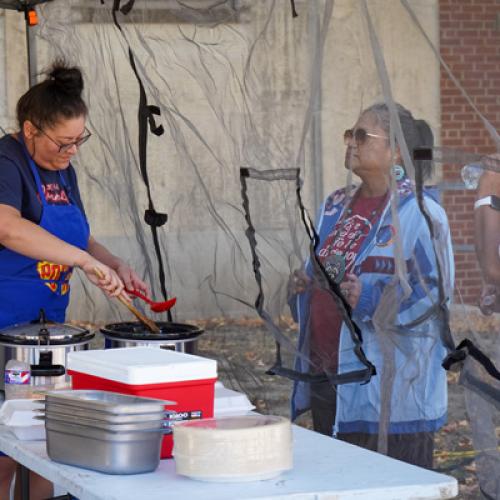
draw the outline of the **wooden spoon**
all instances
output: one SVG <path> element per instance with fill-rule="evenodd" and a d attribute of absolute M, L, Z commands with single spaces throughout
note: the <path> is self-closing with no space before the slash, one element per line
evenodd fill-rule
<path fill-rule="evenodd" d="M 129 309 L 137 318 L 142 323 L 153 333 L 161 334 L 161 331 L 157 324 L 152 320 L 143 314 L 129 302 L 122 292 L 121 294 L 116 297 L 119 301 Z M 94 268 L 94 272 L 99 279 L 105 278 L 99 268 Z"/>

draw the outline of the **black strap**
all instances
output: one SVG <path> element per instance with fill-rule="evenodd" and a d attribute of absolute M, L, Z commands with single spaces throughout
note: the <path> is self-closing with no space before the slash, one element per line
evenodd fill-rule
<path fill-rule="evenodd" d="M 373 375 L 375 375 L 375 371 L 370 369 L 357 370 L 349 372 L 334 375 L 318 374 L 316 375 L 298 372 L 298 371 L 285 368 L 280 365 L 276 364 L 265 372 L 267 373 L 265 374 L 282 376 L 295 381 L 310 383 L 317 383 L 328 382 L 334 386 L 352 383 L 368 383 Z"/>
<path fill-rule="evenodd" d="M 293 18 L 298 17 L 298 13 L 297 13 L 295 5 L 295 1 L 294 0 L 290 0 L 291 3 L 292 15 Z"/>
<path fill-rule="evenodd" d="M 250 244 L 253 270 L 258 288 L 258 292 L 255 302 L 255 309 L 276 338 L 276 355 L 274 364 L 266 373 L 280 375 L 296 381 L 305 381 L 309 382 L 329 380 L 334 384 L 341 384 L 357 382 L 367 383 L 376 372 L 375 366 L 367 359 L 362 348 L 362 336 L 359 328 L 352 319 L 352 310 L 341 294 L 339 286 L 328 276 L 316 254 L 316 250 L 319 244 L 319 237 L 302 201 L 301 192 L 300 169 L 280 169 L 260 171 L 252 168 L 240 168 L 241 195 L 247 228 L 245 233 Z M 333 293 L 333 296 L 351 335 L 354 345 L 354 351 L 357 357 L 365 367 L 364 369 L 331 376 L 306 374 L 282 367 L 280 338 L 289 342 L 287 338 L 283 336 L 264 307 L 264 295 L 262 283 L 261 266 L 257 251 L 256 231 L 251 219 L 250 206 L 248 195 L 247 178 L 253 178 L 258 180 L 277 181 L 275 180 L 295 181 L 297 200 L 305 229 L 311 241 L 310 248 L 310 257 L 315 273 Z"/>
<path fill-rule="evenodd" d="M 135 0 L 129 0 L 126 4 L 121 7 L 120 10 L 124 15 L 128 15 L 134 6 Z"/>
<path fill-rule="evenodd" d="M 168 219 L 168 214 L 157 212 L 154 206 L 151 191 L 147 166 L 147 152 L 148 124 L 150 132 L 157 136 L 161 136 L 164 132 L 163 125 L 156 125 L 155 116 L 160 116 L 161 112 L 158 106 L 148 104 L 145 88 L 136 67 L 134 55 L 129 44 L 128 51 L 129 61 L 139 86 L 140 95 L 139 99 L 138 120 L 139 139 L 138 143 L 139 151 L 139 163 L 141 175 L 147 190 L 148 203 L 148 207 L 145 211 L 144 220 L 151 229 L 154 247 L 159 269 L 159 274 L 160 286 L 163 298 L 167 300 L 168 295 L 166 287 L 166 279 L 160 242 L 159 243 L 158 228 L 164 225 Z M 114 23 L 123 35 L 122 29 L 117 19 L 117 10 L 125 15 L 129 14 L 134 5 L 135 0 L 129 0 L 125 5 L 121 6 L 121 0 L 114 0 L 112 11 Z M 167 312 L 168 321 L 172 321 L 171 311 Z M 129 43 L 124 36 L 127 45 Z"/>
<path fill-rule="evenodd" d="M 500 380 L 500 373 L 490 359 L 478 348 L 474 344 L 471 340 L 465 338 L 456 348 L 451 332 L 449 321 L 449 310 L 446 304 L 447 300 L 444 291 L 442 273 L 439 260 L 436 254 L 436 263 L 438 272 L 439 308 L 439 315 L 442 321 L 441 338 L 449 352 L 442 363 L 444 369 L 449 370 L 453 365 L 463 362 L 468 355 L 472 356 L 475 360 L 483 366 L 490 376 L 497 380 Z M 420 168 L 415 168 L 417 202 L 419 208 L 425 219 L 432 238 L 434 235 L 434 230 L 431 219 L 425 207 L 423 199 L 423 170 Z M 470 376 L 471 387 L 472 386 L 479 392 L 486 396 L 491 400 L 500 401 L 500 396 L 499 391 L 484 382 L 476 381 L 473 383 Z M 413 152 L 414 158 L 422 159 L 427 153 L 422 148 L 418 148 Z"/>
<path fill-rule="evenodd" d="M 493 362 L 478 348 L 474 345 L 472 341 L 468 339 L 464 339 L 456 348 L 455 350 L 448 354 L 442 364 L 443 368 L 448 370 L 455 364 L 464 361 L 468 354 L 469 355 L 483 366 L 490 376 L 500 381 L 500 371 L 495 366 Z"/>
<path fill-rule="evenodd" d="M 332 291 L 335 302 L 341 313 L 343 320 L 347 327 L 354 345 L 354 351 L 358 358 L 365 366 L 371 376 L 376 374 L 375 366 L 367 359 L 362 348 L 362 332 L 352 318 L 352 310 L 350 305 L 346 300 L 341 292 L 340 287 L 330 276 L 326 271 L 318 256 L 318 248 L 320 243 L 320 239 L 303 203 L 301 192 L 301 187 L 300 178 L 297 178 L 296 187 L 296 194 L 301 215 L 302 220 L 308 234 L 311 239 L 310 254 L 311 263 L 315 271 L 315 275 L 320 277 L 324 282 L 325 286 Z"/>

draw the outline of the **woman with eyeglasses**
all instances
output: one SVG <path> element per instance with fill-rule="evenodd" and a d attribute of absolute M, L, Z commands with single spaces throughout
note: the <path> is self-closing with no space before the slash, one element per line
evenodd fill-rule
<path fill-rule="evenodd" d="M 403 166 L 402 153 L 397 143 L 393 151 L 390 146 L 390 113 L 386 104 L 376 104 L 362 112 L 354 127 L 343 134 L 346 147 L 345 166 L 361 179 L 361 184 L 350 191 L 341 189 L 328 196 L 320 211 L 318 227 L 319 243 L 315 252 L 326 274 L 339 285 L 340 292 L 352 310 L 352 317 L 361 330 L 363 351 L 378 373 L 367 384 L 351 383 L 336 386 L 330 381 L 295 384 L 292 401 L 292 413 L 294 417 L 311 408 L 314 430 L 372 450 L 378 450 L 379 425 L 383 419 L 388 419 L 388 456 L 428 468 L 432 468 L 433 434 L 445 423 L 447 407 L 446 376 L 441 364 L 446 354 L 441 338 L 436 311 L 438 306 L 438 275 L 434 243 L 439 246 L 441 267 L 444 271 L 446 299 L 452 299 L 453 257 L 446 214 L 430 193 L 424 192 L 424 202 L 439 242 L 433 242 L 426 220 L 419 208 L 413 189 Z M 300 346 L 309 363 L 297 362 L 307 374 L 329 377 L 363 368 L 354 352 L 354 344 L 331 291 L 320 277 L 314 277 L 310 262 L 304 271 L 295 271 L 290 281 L 291 307 L 300 327 Z M 426 121 L 415 120 L 406 108 L 396 105 L 403 134 L 409 152 L 420 146 L 432 146 L 434 137 Z M 392 287 L 397 273 L 397 240 L 401 243 L 402 260 L 407 268 L 402 271 L 410 288 L 406 290 Z M 431 174 L 430 162 L 413 162 L 426 180 Z M 393 376 L 387 383 L 386 359 L 394 359 Z M 391 195 L 396 197 L 397 219 L 391 211 Z M 389 395 L 389 407 L 381 408 L 384 391 Z M 391 181 L 396 188 L 391 192 Z"/>
<path fill-rule="evenodd" d="M 69 281 L 74 267 L 80 268 L 89 280 L 110 296 L 117 296 L 126 287 L 148 293 L 147 286 L 126 263 L 114 255 L 92 237 L 79 192 L 76 173 L 70 161 L 91 135 L 86 127 L 87 107 L 82 98 L 83 80 L 79 69 L 56 61 L 45 80 L 30 88 L 17 102 L 18 132 L 0 139 L 0 328 L 39 319 L 41 308 L 49 321 L 63 322 L 69 299 Z M 14 461 L 3 456 L 0 460 L 0 498 L 8 498 L 7 489 L 14 471 Z M 47 488 L 38 487 L 37 499 L 51 496 Z M 96 277 L 96 268 L 102 273 L 102 278 Z"/>

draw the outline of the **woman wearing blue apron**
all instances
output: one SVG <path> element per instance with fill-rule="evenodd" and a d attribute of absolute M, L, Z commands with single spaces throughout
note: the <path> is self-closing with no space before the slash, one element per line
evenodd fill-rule
<path fill-rule="evenodd" d="M 91 282 L 111 296 L 119 295 L 125 287 L 148 293 L 145 283 L 120 259 L 111 253 L 92 237 L 80 197 L 75 171 L 70 163 L 71 158 L 91 135 L 85 126 L 87 107 L 81 96 L 84 84 L 79 68 L 70 68 L 59 62 L 54 65 L 48 74 L 48 78 L 33 87 L 20 98 L 17 105 L 17 117 L 20 131 L 16 134 L 7 135 L 0 139 L 0 328 L 36 320 L 43 308 L 48 320 L 62 323 L 69 300 L 69 281 L 74 267 L 80 268 Z M 15 462 L 7 456 L 0 456 L 0 499 L 9 498 L 8 491 L 15 469 Z M 51 497 L 51 484 L 32 473 L 31 499 Z M 97 267 L 104 277 L 98 280 L 95 273 Z"/>

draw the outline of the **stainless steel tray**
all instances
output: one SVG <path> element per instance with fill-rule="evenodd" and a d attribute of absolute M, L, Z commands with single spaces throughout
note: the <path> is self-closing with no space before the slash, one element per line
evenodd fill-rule
<path fill-rule="evenodd" d="M 175 404 L 174 402 L 128 395 L 105 391 L 93 390 L 65 390 L 61 391 L 50 391 L 45 394 L 45 401 L 49 403 L 53 403 L 92 410 L 104 411 L 116 414 L 133 414 L 164 411 L 164 405 L 171 405 Z"/>
<path fill-rule="evenodd" d="M 135 474 L 153 472 L 159 465 L 162 436 L 162 432 L 122 433 L 115 435 L 106 431 L 94 432 L 86 432 L 82 435 L 68 431 L 68 426 L 63 426 L 50 422 L 46 422 L 46 446 L 48 456 L 54 461 L 66 464 L 98 471 L 109 474 Z M 112 436 L 108 439 L 102 438 Z"/>
<path fill-rule="evenodd" d="M 64 423 L 74 424 L 82 426 L 87 426 L 93 429 L 99 429 L 114 432 L 142 431 L 147 430 L 160 430 L 166 426 L 161 418 L 155 421 L 149 421 L 143 422 L 139 421 L 134 423 L 109 423 L 104 421 L 80 417 L 75 417 L 72 415 L 57 413 L 46 413 L 45 416 L 36 417 L 37 419 L 57 423 L 66 424 Z"/>
<path fill-rule="evenodd" d="M 136 423 L 139 419 L 143 422 L 161 420 L 171 413 L 167 411 L 148 413 L 118 414 L 96 410 L 88 409 L 54 403 L 42 402 L 44 404 L 44 408 L 37 409 L 36 411 L 42 413 L 50 413 L 54 412 L 67 414 L 70 413 L 76 417 L 89 418 L 110 423 Z"/>
<path fill-rule="evenodd" d="M 166 428 L 148 429 L 128 431 L 112 430 L 107 430 L 91 426 L 70 423 L 52 419 L 45 419 L 45 428 L 58 431 L 105 441 L 111 441 L 124 442 L 144 439 L 144 436 L 149 434 L 157 436 L 161 436 L 172 432 L 171 428 Z"/>

